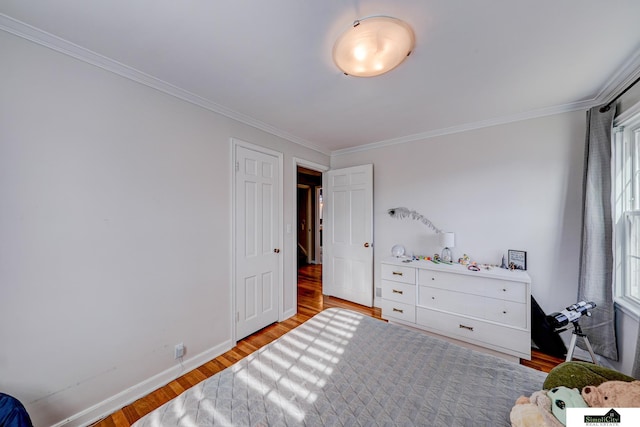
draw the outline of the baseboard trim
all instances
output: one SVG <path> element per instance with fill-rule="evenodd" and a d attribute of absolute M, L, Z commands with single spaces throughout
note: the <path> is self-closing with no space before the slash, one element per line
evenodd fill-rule
<path fill-rule="evenodd" d="M 190 371 L 219 356 L 232 348 L 231 339 L 220 344 L 190 358 L 183 361 L 182 366 L 174 366 L 111 397 L 55 424 L 51 427 L 78 427 L 91 425 L 119 410 L 125 406 L 169 383 L 185 373 Z"/>

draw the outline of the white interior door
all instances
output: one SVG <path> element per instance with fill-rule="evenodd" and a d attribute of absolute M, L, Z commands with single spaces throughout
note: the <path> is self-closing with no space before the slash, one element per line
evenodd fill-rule
<path fill-rule="evenodd" d="M 236 334 L 238 340 L 278 320 L 279 309 L 278 302 L 279 291 L 281 287 L 280 234 L 281 177 L 280 162 L 277 156 L 236 145 L 235 216 L 235 254 Z"/>
<path fill-rule="evenodd" d="M 323 193 L 325 199 L 324 208 L 326 221 L 324 225 L 324 251 L 323 280 L 326 294 L 371 307 L 373 303 L 373 165 L 363 165 L 344 169 L 330 170 L 326 175 L 326 182 Z"/>

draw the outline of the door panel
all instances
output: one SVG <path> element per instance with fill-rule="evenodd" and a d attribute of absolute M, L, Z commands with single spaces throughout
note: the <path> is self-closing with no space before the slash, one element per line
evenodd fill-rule
<path fill-rule="evenodd" d="M 275 156 L 240 146 L 236 146 L 236 237 L 236 308 L 237 316 L 236 339 L 240 339 L 278 320 L 278 291 L 281 279 L 280 244 L 280 227 L 278 221 L 280 214 L 280 174 L 279 159 Z"/>
<path fill-rule="evenodd" d="M 327 176 L 326 203 L 325 208 L 327 213 L 324 268 L 323 273 L 326 278 L 327 294 L 368 306 L 372 306 L 373 300 L 373 165 L 364 165 L 350 168 L 328 171 Z"/>

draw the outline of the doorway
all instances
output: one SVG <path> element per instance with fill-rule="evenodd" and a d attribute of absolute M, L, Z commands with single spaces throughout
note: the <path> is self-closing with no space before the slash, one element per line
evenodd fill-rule
<path fill-rule="evenodd" d="M 297 286 L 298 300 L 302 296 L 306 299 L 316 300 L 321 303 L 322 299 L 322 237 L 323 227 L 322 172 L 302 166 L 297 165 L 296 182 L 296 219 L 297 275 Z"/>
<path fill-rule="evenodd" d="M 298 267 L 310 264 L 322 264 L 322 188 L 322 172 L 306 168 L 301 166 L 297 166 L 297 222 L 296 226 L 297 234 L 297 251 Z"/>

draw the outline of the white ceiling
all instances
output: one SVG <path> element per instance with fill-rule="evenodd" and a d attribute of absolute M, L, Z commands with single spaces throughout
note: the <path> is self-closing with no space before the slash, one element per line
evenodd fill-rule
<path fill-rule="evenodd" d="M 397 142 L 591 106 L 616 93 L 640 66 L 640 0 L 547 0 L 525 1 L 503 0 L 398 0 L 394 1 L 294 0 L 59 0 L 55 1 L 1 0 L 0 7 L 0 28 L 22 35 L 307 146 L 329 153 L 365 144 Z M 406 20 L 416 32 L 416 49 L 400 67 L 381 77 L 361 78 L 345 76 L 332 63 L 331 52 L 334 41 L 357 18 L 383 14 Z"/>

